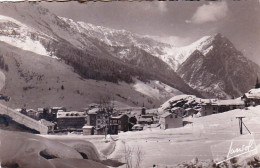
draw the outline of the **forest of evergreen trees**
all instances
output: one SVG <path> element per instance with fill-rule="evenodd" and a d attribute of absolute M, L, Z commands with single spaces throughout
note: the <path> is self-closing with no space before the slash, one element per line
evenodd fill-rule
<path fill-rule="evenodd" d="M 132 83 L 134 78 L 135 77 L 142 81 L 146 82 L 149 80 L 157 80 L 162 82 L 187 93 L 199 95 L 187 85 L 181 79 L 174 71 L 170 69 L 166 63 L 142 50 L 135 51 L 140 55 L 136 59 L 128 60 L 128 62 L 124 62 L 120 60 L 109 55 L 103 56 L 98 56 L 92 55 L 69 44 L 69 43 L 64 42 L 52 44 L 52 48 L 55 48 L 54 55 L 55 55 L 65 61 L 65 63 L 73 67 L 74 71 L 86 79 L 91 79 L 111 82 L 116 83 L 123 81 L 127 83 Z"/>

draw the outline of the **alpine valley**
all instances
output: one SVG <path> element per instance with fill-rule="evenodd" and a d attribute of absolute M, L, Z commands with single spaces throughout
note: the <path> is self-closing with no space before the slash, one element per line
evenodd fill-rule
<path fill-rule="evenodd" d="M 228 98 L 240 96 L 254 86 L 256 78 L 260 73 L 260 67 L 248 59 L 239 51 L 235 47 L 230 40 L 221 34 L 217 34 L 203 37 L 188 46 L 176 47 L 170 44 L 160 42 L 148 36 L 143 36 L 124 30 L 116 30 L 87 23 L 74 21 L 70 19 L 57 16 L 41 6 L 37 3 L 9 3 L 0 5 L 0 39 L 1 77 L 0 84 L 2 88 L 1 93 L 10 96 L 11 100 L 7 104 L 12 107 L 25 107 L 35 108 L 43 106 L 66 106 L 70 108 L 82 108 L 91 103 L 97 102 L 101 99 L 108 98 L 120 106 L 140 106 L 144 103 L 146 107 L 157 107 L 173 96 L 181 94 L 190 94 L 206 98 Z"/>

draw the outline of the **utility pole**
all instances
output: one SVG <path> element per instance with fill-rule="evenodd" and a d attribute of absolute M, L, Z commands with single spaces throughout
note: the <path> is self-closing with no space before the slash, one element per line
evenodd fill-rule
<path fill-rule="evenodd" d="M 251 133 L 244 123 L 242 119 L 246 117 L 236 117 L 239 121 L 239 128 L 241 136 L 243 133 L 243 124 L 244 126 L 250 134 L 251 134 Z"/>

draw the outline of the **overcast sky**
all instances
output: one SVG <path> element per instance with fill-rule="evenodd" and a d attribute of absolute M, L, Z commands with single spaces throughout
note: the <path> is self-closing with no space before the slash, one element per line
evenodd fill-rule
<path fill-rule="evenodd" d="M 83 21 L 97 25 L 118 29 L 124 29 L 139 34 L 156 36 L 160 37 L 160 39 L 169 41 L 178 46 L 186 45 L 206 35 L 211 35 L 217 33 L 221 33 L 230 39 L 238 49 L 246 54 L 246 56 L 260 64 L 260 0 L 249 0 L 235 1 L 223 1 L 215 2 L 203 1 L 193 2 L 189 1 L 167 2 L 144 2 L 89 2 L 85 4 L 81 4 L 76 2 L 50 3 L 40 3 L 45 7 L 46 7 L 55 14 L 73 19 L 77 21 Z"/>

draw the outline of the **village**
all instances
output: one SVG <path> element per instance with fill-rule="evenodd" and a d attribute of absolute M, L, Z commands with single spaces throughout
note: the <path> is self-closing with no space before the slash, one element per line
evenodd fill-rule
<path fill-rule="evenodd" d="M 204 99 L 191 95 L 179 95 L 175 96 L 163 104 L 157 109 L 146 109 L 144 103 L 142 108 L 114 108 L 113 106 L 98 104 L 92 104 L 85 108 L 79 111 L 67 111 L 65 107 L 58 107 L 31 109 L 27 109 L 23 108 L 19 109 L 15 109 L 15 111 L 29 117 L 34 120 L 47 127 L 49 134 L 65 134 L 71 132 L 71 133 L 87 135 L 105 135 L 109 134 L 114 135 L 120 132 L 135 131 L 141 131 L 145 129 L 158 127 L 163 130 L 171 128 L 178 128 L 192 123 L 187 119 L 190 117 L 201 117 L 215 114 L 237 109 L 247 109 L 247 107 L 252 106 L 260 105 L 260 85 L 258 79 L 254 89 L 252 89 L 239 98 L 226 100 L 210 99 Z"/>

